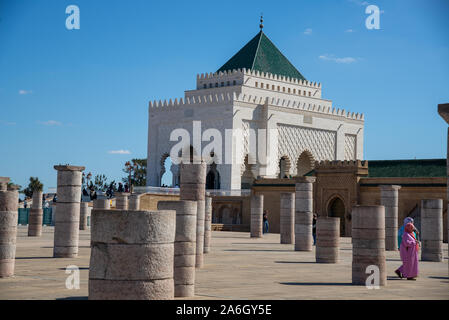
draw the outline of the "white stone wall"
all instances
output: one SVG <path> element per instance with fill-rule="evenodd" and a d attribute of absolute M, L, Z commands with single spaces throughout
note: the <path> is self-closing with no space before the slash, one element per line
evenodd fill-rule
<path fill-rule="evenodd" d="M 330 100 L 321 99 L 321 84 L 294 80 L 242 70 L 228 73 L 202 75 L 197 77 L 197 90 L 186 91 L 184 99 L 150 103 L 149 110 L 148 151 L 148 174 L 147 185 L 160 186 L 163 155 L 169 153 L 172 146 L 178 142 L 169 142 L 170 134 L 175 128 L 185 128 L 192 135 L 192 121 L 201 120 L 202 132 L 209 128 L 218 129 L 222 135 L 223 164 L 217 164 L 222 189 L 240 189 L 241 175 L 245 168 L 243 163 L 245 156 L 250 153 L 249 136 L 249 129 L 277 129 L 278 135 L 270 145 L 275 151 L 275 160 L 266 165 L 258 164 L 253 166 L 254 176 L 275 177 L 279 174 L 279 159 L 284 156 L 288 158 L 290 163 L 289 175 L 295 175 L 297 171 L 296 163 L 301 154 L 306 151 L 315 160 L 363 160 L 363 137 L 364 117 L 360 114 L 356 114 L 333 108 Z M 231 155 L 234 165 L 225 164 L 225 129 L 241 129 L 241 135 L 232 139 Z M 281 91 L 260 88 L 262 83 L 272 85 L 290 88 L 290 93 Z M 311 93 L 311 97 L 293 93 L 293 88 Z M 200 149 L 204 148 L 210 142 L 202 142 Z"/>

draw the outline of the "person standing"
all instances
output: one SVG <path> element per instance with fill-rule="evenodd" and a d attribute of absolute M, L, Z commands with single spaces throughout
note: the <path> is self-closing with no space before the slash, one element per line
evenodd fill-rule
<path fill-rule="evenodd" d="M 400 246 L 402 242 L 402 237 L 404 233 L 404 229 L 405 227 L 408 223 L 412 223 L 414 225 L 414 219 L 410 217 L 406 217 L 404 220 L 404 222 L 400 229 L 398 231 L 398 249 L 400 249 Z M 419 241 L 419 230 L 414 226 L 414 230 L 413 230 L 415 238 Z"/>
<path fill-rule="evenodd" d="M 313 215 L 312 227 L 313 227 L 312 231 L 313 239 L 313 245 L 317 244 L 316 243 L 316 229 L 317 215 L 315 212 Z"/>
<path fill-rule="evenodd" d="M 268 213 L 267 210 L 264 210 L 263 213 L 263 234 L 268 233 L 269 229 L 268 217 Z"/>
<path fill-rule="evenodd" d="M 402 236 L 402 241 L 400 247 L 400 256 L 403 263 L 395 272 L 399 278 L 407 277 L 407 280 L 415 280 L 418 275 L 418 259 L 419 243 L 415 236 L 414 231 L 415 227 L 412 223 L 408 223 L 404 228 L 404 233 Z"/>

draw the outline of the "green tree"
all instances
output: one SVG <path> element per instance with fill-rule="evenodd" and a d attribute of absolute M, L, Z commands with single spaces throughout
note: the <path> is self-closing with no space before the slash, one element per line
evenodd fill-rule
<path fill-rule="evenodd" d="M 82 174 L 82 185 L 84 189 L 84 187 L 88 188 L 90 184 L 88 183 L 91 182 L 92 174 L 90 171 L 86 176 L 85 172 L 84 171 Z"/>
<path fill-rule="evenodd" d="M 146 186 L 147 163 L 147 159 L 132 159 L 131 161 L 127 161 L 123 170 L 127 175 L 126 177 L 122 178 L 122 182 L 127 183 L 134 186 Z"/>
<path fill-rule="evenodd" d="M 103 174 L 98 174 L 100 175 L 96 175 L 94 179 L 94 186 L 97 191 L 106 191 L 106 190 L 108 186 L 107 181 L 107 177 Z"/>
<path fill-rule="evenodd" d="M 30 177 L 29 180 L 30 181 L 28 187 L 21 191 L 21 193 L 23 193 L 27 198 L 31 198 L 33 194 L 34 191 L 43 191 L 43 184 L 39 181 L 38 177 Z"/>

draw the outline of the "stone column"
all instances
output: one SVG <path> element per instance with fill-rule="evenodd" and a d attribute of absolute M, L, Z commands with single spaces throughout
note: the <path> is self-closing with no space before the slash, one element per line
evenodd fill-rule
<path fill-rule="evenodd" d="M 129 210 L 139 210 L 140 208 L 140 199 L 141 195 L 139 194 L 131 194 L 129 198 L 129 202 L 128 206 Z"/>
<path fill-rule="evenodd" d="M 313 245 L 312 222 L 313 224 L 313 183 L 316 179 L 313 177 L 299 177 L 296 179 L 295 192 L 295 251 L 312 251 Z"/>
<path fill-rule="evenodd" d="M 387 278 L 386 269 L 385 238 L 385 208 L 382 206 L 354 206 L 352 212 L 352 238 L 353 250 L 352 273 L 352 284 L 357 285 L 366 285 L 366 280 L 373 271 L 368 268 L 370 266 L 376 266 L 379 270 L 379 286 L 385 286 Z"/>
<path fill-rule="evenodd" d="M 116 195 L 116 209 L 119 210 L 128 210 L 128 199 L 129 193 L 121 193 L 117 192 Z"/>
<path fill-rule="evenodd" d="M 422 244 L 421 261 L 432 261 L 439 262 L 443 261 L 442 247 L 443 241 L 443 224 L 442 218 L 443 200 L 439 199 L 421 200 L 421 236 Z"/>
<path fill-rule="evenodd" d="M 180 168 L 181 172 L 180 180 L 180 200 L 188 200 L 197 201 L 197 226 L 196 249 L 196 260 L 195 264 L 197 268 L 201 268 L 203 265 L 204 237 L 205 202 L 205 194 L 206 172 L 207 166 L 205 162 L 198 164 L 188 164 L 182 163 Z"/>
<path fill-rule="evenodd" d="M 85 168 L 80 166 L 58 165 L 53 167 L 58 171 L 57 176 L 57 214 L 55 217 L 54 242 L 54 252 L 53 254 L 55 258 L 72 258 L 77 257 L 78 253 L 79 233 L 80 208 L 82 172 Z"/>
<path fill-rule="evenodd" d="M 29 215 L 28 226 L 28 236 L 35 236 L 40 237 L 42 234 L 43 214 L 42 203 L 42 199 L 43 191 L 34 191 L 32 198 L 32 203 Z"/>
<path fill-rule="evenodd" d="M 102 196 L 98 196 L 97 199 L 93 200 L 93 209 L 98 209 L 109 210 L 110 208 L 110 198 L 109 200 L 106 196 L 100 195 Z"/>
<path fill-rule="evenodd" d="M 380 185 L 381 195 L 381 203 L 385 208 L 385 238 L 386 242 L 385 249 L 388 251 L 398 251 L 398 245 L 397 241 L 398 237 L 398 192 L 401 187 L 397 185 Z"/>
<path fill-rule="evenodd" d="M 211 237 L 211 231 L 212 211 L 212 197 L 206 197 L 205 204 L 205 223 L 204 244 L 204 253 L 209 253 L 210 249 Z"/>
<path fill-rule="evenodd" d="M 195 280 L 196 240 L 196 229 L 197 201 L 162 201 L 158 202 L 158 210 L 176 210 L 176 231 L 174 247 L 174 297 L 190 297 L 194 296 Z"/>
<path fill-rule="evenodd" d="M 448 245 L 449 243 L 449 128 L 448 126 L 447 133 L 447 140 L 446 144 L 447 148 L 447 162 L 446 160 L 447 168 L 447 195 L 448 205 L 447 212 L 448 210 L 447 218 L 448 222 L 447 225 L 448 231 L 447 229 L 448 235 Z M 447 104 L 439 104 L 438 107 L 438 112 L 439 114 L 448 125 L 449 123 L 449 103 L 445 103 Z M 449 254 L 449 244 L 448 246 L 448 256 Z M 448 262 L 448 266 L 449 268 L 449 264 Z"/>
<path fill-rule="evenodd" d="M 295 197 L 295 193 L 281 193 L 280 196 L 280 244 L 294 244 L 295 242 Z"/>
<path fill-rule="evenodd" d="M 174 293 L 173 271 L 174 267 L 174 249 L 176 214 L 175 210 L 151 211 L 94 210 L 92 214 L 91 239 L 91 252 L 89 270 L 88 294 L 90 300 L 160 300 L 173 299 Z"/>
<path fill-rule="evenodd" d="M 260 194 L 255 194 L 251 196 L 251 206 L 250 229 L 250 237 L 255 238 L 261 238 L 263 235 L 263 213 L 264 199 L 264 195 Z"/>
<path fill-rule="evenodd" d="M 0 177 L 0 252 L 0 278 L 14 276 L 17 231 L 18 209 L 18 194 L 17 190 L 6 191 L 4 186 L 9 182 L 9 178 Z"/>
<path fill-rule="evenodd" d="M 91 209 L 88 204 L 90 204 L 87 202 L 81 202 L 80 205 L 80 217 L 79 230 L 86 230 L 87 228 L 87 219 L 90 214 L 90 211 Z"/>
<path fill-rule="evenodd" d="M 338 263 L 339 259 L 339 249 L 340 227 L 340 218 L 330 217 L 318 217 L 316 225 L 316 263 Z"/>

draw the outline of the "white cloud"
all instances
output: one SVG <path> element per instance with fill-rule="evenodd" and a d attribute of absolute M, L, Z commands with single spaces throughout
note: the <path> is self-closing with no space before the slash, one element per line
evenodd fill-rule
<path fill-rule="evenodd" d="M 8 126 L 13 126 L 17 124 L 16 122 L 12 122 L 4 121 L 0 120 L 0 124 L 2 124 Z"/>
<path fill-rule="evenodd" d="M 338 63 L 342 63 L 346 64 L 353 63 L 359 60 L 359 59 L 352 57 L 346 57 L 340 58 L 333 56 L 335 55 L 323 54 L 325 55 L 321 55 L 318 57 L 322 60 L 328 61 L 332 61 Z"/>
<path fill-rule="evenodd" d="M 369 4 L 369 2 L 360 0 L 347 0 L 350 2 L 355 4 L 359 6 L 368 6 Z"/>
<path fill-rule="evenodd" d="M 311 28 L 307 28 L 303 33 L 306 35 L 308 35 L 312 34 L 312 29 Z"/>
<path fill-rule="evenodd" d="M 128 150 L 112 150 L 107 152 L 110 154 L 130 154 L 132 153 Z"/>
<path fill-rule="evenodd" d="M 33 93 L 32 92 L 31 90 L 27 90 L 21 89 L 21 91 L 20 89 L 18 93 L 21 95 L 25 95 Z"/>
<path fill-rule="evenodd" d="M 38 123 L 48 126 L 61 126 L 62 124 L 61 122 L 53 120 L 47 120 L 49 121 L 41 122 L 39 121 Z"/>

